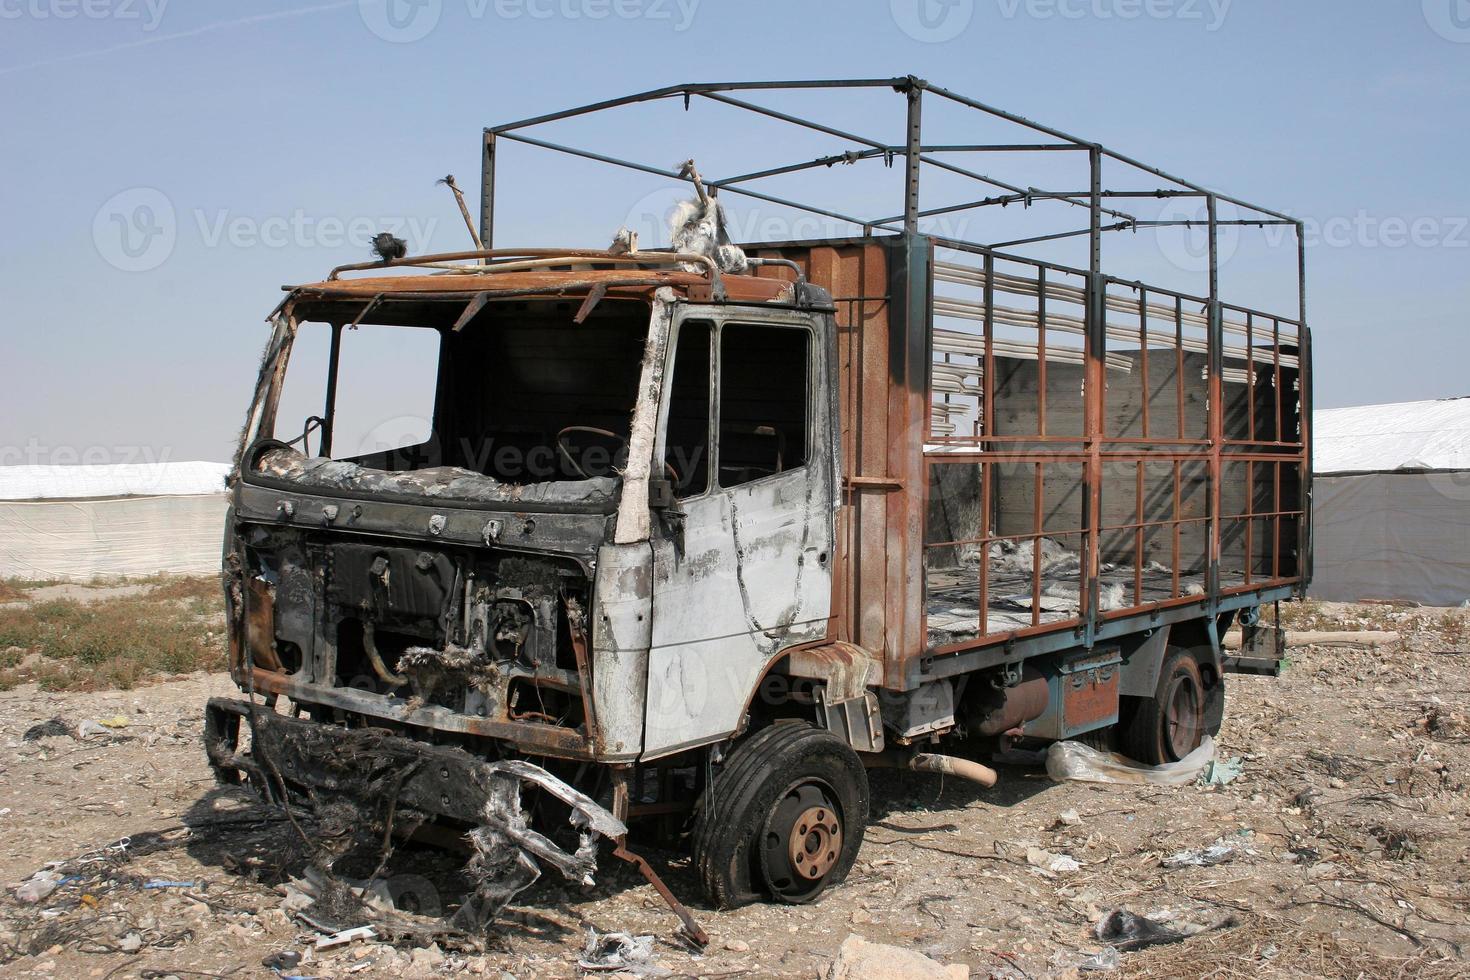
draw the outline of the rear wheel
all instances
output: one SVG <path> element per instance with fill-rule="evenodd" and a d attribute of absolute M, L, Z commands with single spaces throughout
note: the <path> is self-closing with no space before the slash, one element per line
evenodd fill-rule
<path fill-rule="evenodd" d="M 1140 762 L 1156 765 L 1178 761 L 1197 748 L 1208 729 L 1207 708 L 1209 699 L 1197 660 L 1187 651 L 1171 648 L 1162 665 L 1154 698 L 1141 700 L 1123 732 L 1122 745 L 1125 752 Z"/>
<path fill-rule="evenodd" d="M 708 898 L 718 907 L 732 907 L 766 899 L 795 905 L 813 901 L 828 887 L 845 879 L 861 844 L 868 813 L 868 783 L 862 762 L 848 744 L 828 732 L 802 722 L 773 724 L 735 746 L 717 772 L 698 805 L 693 838 L 694 863 Z"/>

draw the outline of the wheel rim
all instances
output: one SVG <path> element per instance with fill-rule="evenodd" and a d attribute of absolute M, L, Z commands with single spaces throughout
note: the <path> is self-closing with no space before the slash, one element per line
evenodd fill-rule
<path fill-rule="evenodd" d="M 1172 761 L 1180 760 L 1200 744 L 1203 725 L 1203 694 L 1194 678 L 1185 672 L 1173 677 L 1165 701 L 1163 741 L 1166 753 Z"/>
<path fill-rule="evenodd" d="M 789 902 L 808 901 L 820 894 L 841 857 L 845 839 L 841 811 L 830 788 L 820 780 L 796 782 L 781 795 L 772 808 L 762 836 L 761 865 L 766 884 L 776 898 Z"/>

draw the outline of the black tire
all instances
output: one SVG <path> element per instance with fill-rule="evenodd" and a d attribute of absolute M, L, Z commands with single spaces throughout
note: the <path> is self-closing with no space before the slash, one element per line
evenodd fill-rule
<path fill-rule="evenodd" d="M 1122 730 L 1121 747 L 1126 754 L 1143 764 L 1158 765 L 1178 761 L 1199 745 L 1207 729 L 1207 694 L 1198 661 L 1185 649 L 1170 648 L 1161 666 L 1158 684 L 1153 698 L 1139 699 L 1131 718 Z"/>
<path fill-rule="evenodd" d="M 841 739 L 806 722 L 782 722 L 760 730 L 735 746 L 715 773 L 697 807 L 692 843 L 694 865 L 709 901 L 718 908 L 731 908 L 767 899 L 788 904 L 811 903 L 829 887 L 843 881 L 853 865 L 866 828 L 869 793 L 866 771 L 857 754 Z"/>

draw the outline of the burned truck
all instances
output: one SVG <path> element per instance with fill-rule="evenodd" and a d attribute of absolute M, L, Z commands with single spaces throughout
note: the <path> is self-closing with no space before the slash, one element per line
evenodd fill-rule
<path fill-rule="evenodd" d="M 224 549 L 233 677 L 243 696 L 209 703 L 206 744 L 222 779 L 246 779 L 277 803 L 353 801 L 344 820 L 437 822 L 474 837 L 489 906 L 505 903 L 547 864 L 586 880 L 604 837 L 682 909 L 629 843 L 641 824 L 686 847 L 709 902 L 810 902 L 848 873 L 864 835 L 871 767 L 941 772 L 992 785 L 991 754 L 1017 744 L 1088 738 L 1155 765 L 1181 759 L 1221 726 L 1228 673 L 1274 668 L 1281 638 L 1262 610 L 1303 593 L 1310 576 L 1310 337 L 1302 307 L 1289 316 L 1232 305 L 1218 294 L 1220 207 L 1301 234 L 1298 223 L 912 77 L 869 81 L 678 86 L 485 130 L 482 217 L 473 250 L 345 265 L 320 282 L 290 288 L 276 312 L 241 444 Z M 510 144 L 660 175 L 693 189 L 668 249 L 643 249 L 625 232 L 610 249 L 494 247 L 495 159 Z M 832 156 L 716 181 L 530 137 L 534 126 L 660 99 L 719 103 L 844 143 Z M 964 208 L 1052 203 L 1087 217 L 1088 264 L 1073 267 L 925 229 L 925 219 L 960 207 L 922 208 L 919 179 L 933 169 L 993 192 Z M 339 374 L 368 330 L 425 338 L 435 351 L 420 432 L 368 448 L 340 437 L 344 401 L 370 405 L 382 390 L 355 390 Z M 1194 295 L 1111 276 L 1101 265 L 1106 234 L 1149 224 L 1123 208 L 1145 198 L 1193 201 L 1208 239 L 1207 289 Z M 903 213 L 890 218 L 853 216 L 751 190 L 761 177 L 870 161 L 904 169 Z M 826 87 L 897 92 L 907 125 L 899 142 L 871 139 L 749 102 L 750 92 Z M 853 223 L 851 236 L 732 245 L 718 201 L 739 196 Z M 1019 187 L 977 171 L 969 161 L 997 152 L 1068 154 L 1090 178 L 1086 190 Z M 923 140 L 922 106 L 932 102 L 1029 129 L 1037 143 L 930 145 Z M 324 376 L 324 401 L 288 415 L 282 395 L 309 330 L 326 339 L 302 370 Z M 1104 162 L 1160 187 L 1104 186 Z M 1227 656 L 1220 639 L 1239 624 L 1244 649 Z"/>

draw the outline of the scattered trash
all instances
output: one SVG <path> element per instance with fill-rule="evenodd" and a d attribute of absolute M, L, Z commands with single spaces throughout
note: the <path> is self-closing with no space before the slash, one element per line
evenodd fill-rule
<path fill-rule="evenodd" d="M 36 724 L 26 730 L 23 736 L 24 741 L 33 742 L 46 737 L 73 736 L 74 732 L 70 724 L 60 717 L 55 717 L 44 722 Z"/>
<path fill-rule="evenodd" d="M 282 950 L 267 956 L 262 961 L 262 966 L 277 972 L 283 972 L 294 969 L 299 966 L 303 958 L 302 953 L 295 950 Z"/>
<path fill-rule="evenodd" d="M 1244 763 L 1242 757 L 1234 757 L 1227 760 L 1212 759 L 1206 766 L 1199 779 L 1202 785 L 1226 786 L 1241 776 L 1244 769 Z"/>
<path fill-rule="evenodd" d="M 34 904 L 43 900 L 52 894 L 61 883 L 59 876 L 50 871 L 40 871 L 18 887 L 16 891 L 16 898 L 23 903 Z"/>
<path fill-rule="evenodd" d="M 1215 744 L 1209 736 L 1205 736 L 1199 747 L 1178 762 L 1155 766 L 1143 765 L 1118 753 L 1102 752 L 1078 742 L 1066 741 L 1052 744 L 1047 751 L 1046 764 L 1048 775 L 1056 782 L 1073 781 L 1083 782 L 1185 786 L 1194 783 L 1215 755 Z"/>
<path fill-rule="evenodd" d="M 172 888 L 194 888 L 198 887 L 198 883 L 194 881 L 177 881 L 161 879 L 153 879 L 143 884 L 143 888 L 148 890 Z"/>
<path fill-rule="evenodd" d="M 136 953 L 141 950 L 144 944 L 142 937 L 137 931 L 129 932 L 119 939 L 117 946 L 119 951 L 128 954 Z"/>
<path fill-rule="evenodd" d="M 635 937 L 627 933 L 617 932 L 601 934 L 589 929 L 587 942 L 582 955 L 578 962 L 579 967 L 590 972 L 625 972 L 644 977 L 666 976 L 670 972 L 653 961 L 654 936 L 648 935 Z"/>
<path fill-rule="evenodd" d="M 98 719 L 97 724 L 110 729 L 123 728 L 129 726 L 129 721 L 124 715 L 119 715 L 107 718 Z"/>
<path fill-rule="evenodd" d="M 1314 804 L 1316 800 L 1322 796 L 1322 791 L 1316 787 L 1308 785 L 1294 796 L 1292 800 L 1292 805 L 1296 808 L 1305 810 L 1309 808 Z"/>
<path fill-rule="evenodd" d="M 1238 854 L 1255 855 L 1255 851 L 1246 846 L 1238 840 L 1234 841 L 1221 837 L 1205 848 L 1196 850 L 1183 850 L 1162 859 L 1160 863 L 1165 868 L 1198 867 L 1211 867 L 1233 860 Z"/>
<path fill-rule="evenodd" d="M 1449 711 L 1437 706 L 1432 706 L 1418 723 L 1422 730 L 1432 737 L 1446 741 L 1463 741 L 1470 731 L 1470 726 L 1465 715 Z"/>
<path fill-rule="evenodd" d="M 1369 829 L 1369 833 L 1380 843 L 1385 857 L 1391 860 L 1404 861 L 1418 856 L 1419 850 L 1414 834 L 1407 829 L 1376 826 Z"/>
<path fill-rule="evenodd" d="M 1026 860 L 1031 866 L 1051 875 L 1065 874 L 1080 870 L 1081 865 L 1076 859 L 1064 854 L 1056 854 L 1038 847 L 1031 847 L 1027 849 Z"/>
<path fill-rule="evenodd" d="M 1089 953 L 1073 950 L 1062 950 L 1053 955 L 1049 964 L 1060 971 L 1073 970 L 1080 972 L 1109 972 L 1119 969 L 1121 965 L 1121 957 L 1116 947 L 1108 946 L 1095 953 Z"/>
<path fill-rule="evenodd" d="M 373 939 L 377 937 L 372 927 L 364 926 L 344 930 L 328 935 L 321 936 L 316 940 L 315 948 L 319 950 L 329 949 L 349 944 L 355 941 Z"/>
<path fill-rule="evenodd" d="M 1104 915 L 1094 928 L 1096 938 L 1122 951 L 1131 951 L 1154 945 L 1181 942 L 1186 936 L 1151 919 L 1137 915 L 1123 908 L 1116 908 Z"/>
<path fill-rule="evenodd" d="M 1061 812 L 1058 816 L 1054 826 L 1065 826 L 1070 827 L 1079 825 L 1083 822 L 1081 817 L 1076 810 L 1069 809 Z"/>
<path fill-rule="evenodd" d="M 109 737 L 114 733 L 96 721 L 88 719 L 79 723 L 76 730 L 76 736 L 80 741 L 98 737 Z"/>
<path fill-rule="evenodd" d="M 856 935 L 849 935 L 843 942 L 823 980 L 928 980 L 967 980 L 970 974 L 967 966 L 960 964 L 946 966 L 916 951 L 877 943 L 871 943 Z"/>

